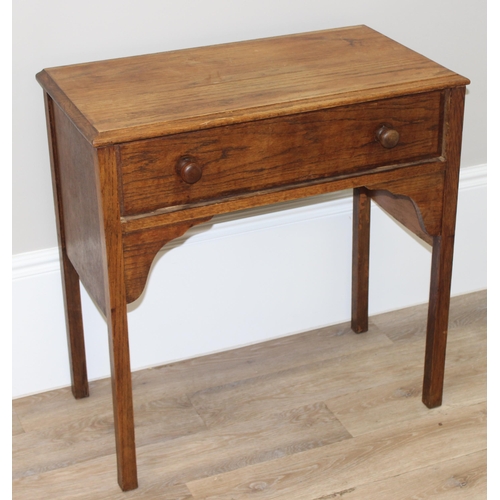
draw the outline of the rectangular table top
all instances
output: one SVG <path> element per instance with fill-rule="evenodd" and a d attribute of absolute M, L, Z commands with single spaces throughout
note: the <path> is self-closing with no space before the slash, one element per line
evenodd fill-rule
<path fill-rule="evenodd" d="M 469 80 L 365 26 L 350 27 L 145 55 L 45 69 L 37 75 L 38 81 L 77 126 L 89 142 L 96 147 L 230 124 L 256 120 L 425 91 L 467 85 Z"/>

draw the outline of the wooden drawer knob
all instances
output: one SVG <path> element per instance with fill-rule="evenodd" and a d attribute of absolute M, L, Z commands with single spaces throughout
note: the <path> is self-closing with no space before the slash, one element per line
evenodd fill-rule
<path fill-rule="evenodd" d="M 176 171 L 183 181 L 189 184 L 193 184 L 200 180 L 202 173 L 202 167 L 198 164 L 194 158 L 188 156 L 184 156 L 179 159 L 176 166 Z"/>
<path fill-rule="evenodd" d="M 377 130 L 376 137 L 379 142 L 380 142 L 383 147 L 387 148 L 391 148 L 395 147 L 398 143 L 400 137 L 398 131 L 389 126 L 383 125 Z"/>

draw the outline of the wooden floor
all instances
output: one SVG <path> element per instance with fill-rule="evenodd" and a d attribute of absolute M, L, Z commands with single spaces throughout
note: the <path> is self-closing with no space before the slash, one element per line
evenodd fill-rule
<path fill-rule="evenodd" d="M 76 402 L 66 388 L 13 401 L 13 494 L 15 499 L 93 499 L 231 500 L 250 499 L 328 500 L 482 499 L 486 498 L 486 291 L 452 299 L 444 400 L 443 407 L 429 411 L 420 401 L 426 319 L 426 307 L 420 306 L 371 318 L 370 332 L 359 335 L 352 333 L 346 323 L 240 349 L 133 373 L 139 482 L 139 489 L 124 494 L 116 484 L 113 425 L 109 379 L 91 383 L 91 397 Z"/>

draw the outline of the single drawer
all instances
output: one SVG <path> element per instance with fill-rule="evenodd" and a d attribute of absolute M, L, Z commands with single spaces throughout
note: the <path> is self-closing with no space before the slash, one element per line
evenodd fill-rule
<path fill-rule="evenodd" d="M 351 175 L 384 167 L 441 156 L 443 91 L 426 93 L 275 118 L 179 134 L 118 145 L 118 160 L 122 181 L 121 192 L 122 214 L 126 216 L 150 212 L 162 208 L 220 199 L 252 192 L 290 186 L 300 183 Z"/>

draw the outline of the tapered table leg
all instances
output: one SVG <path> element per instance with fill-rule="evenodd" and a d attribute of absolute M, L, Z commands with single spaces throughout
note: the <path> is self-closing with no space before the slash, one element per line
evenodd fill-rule
<path fill-rule="evenodd" d="M 352 265 L 352 312 L 351 327 L 354 332 L 359 333 L 364 332 L 368 330 L 368 299 L 369 265 L 370 229 L 370 206 L 371 202 L 366 188 L 355 188 L 353 194 L 353 242 Z"/>

